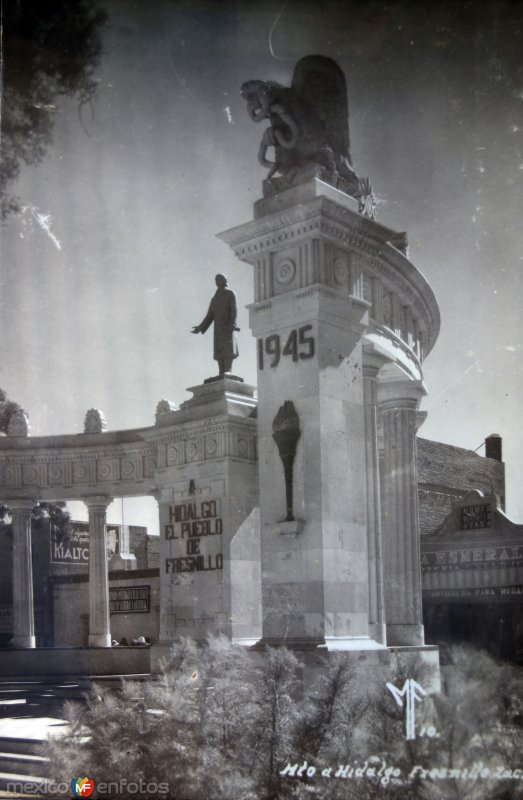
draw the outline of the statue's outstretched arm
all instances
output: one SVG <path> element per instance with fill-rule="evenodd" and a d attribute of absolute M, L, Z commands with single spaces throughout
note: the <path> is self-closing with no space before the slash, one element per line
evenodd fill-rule
<path fill-rule="evenodd" d="M 202 321 L 199 325 L 193 327 L 191 333 L 205 333 L 214 320 L 214 316 L 211 305 L 206 315 Z"/>

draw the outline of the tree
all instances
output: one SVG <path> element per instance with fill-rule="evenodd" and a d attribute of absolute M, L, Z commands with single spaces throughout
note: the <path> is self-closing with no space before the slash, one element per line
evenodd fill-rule
<path fill-rule="evenodd" d="M 282 784 L 280 773 L 282 766 L 296 755 L 296 738 L 301 726 L 302 694 L 302 683 L 300 679 L 300 665 L 295 655 L 284 648 L 268 648 L 259 656 L 260 664 L 257 679 L 260 705 L 256 733 L 257 739 L 256 748 L 253 754 L 253 763 L 258 786 L 258 797 L 272 800 L 278 797 L 285 788 Z"/>
<path fill-rule="evenodd" d="M 22 410 L 21 406 L 17 403 L 8 399 L 7 394 L 0 388 L 0 433 L 7 434 L 10 420 L 12 415 L 15 411 Z"/>
<path fill-rule="evenodd" d="M 52 529 L 57 533 L 59 538 L 64 536 L 70 519 L 70 515 L 65 501 L 60 501 L 55 503 L 41 502 L 34 506 L 31 512 L 31 524 L 32 530 L 41 530 L 48 520 Z M 8 506 L 0 502 L 0 531 L 12 538 L 12 529 L 11 514 Z"/>
<path fill-rule="evenodd" d="M 220 637 L 210 637 L 203 645 L 183 638 L 176 643 L 158 678 L 148 682 L 125 682 L 120 693 L 95 688 L 85 707 L 70 705 L 65 710 L 70 729 L 61 737 L 52 737 L 47 746 L 49 776 L 58 782 L 69 781 L 72 775 L 88 775 L 98 782 L 125 780 L 145 783 L 139 797 L 163 796 L 146 786 L 168 785 L 169 800 L 378 800 L 385 796 L 390 800 L 515 800 L 519 795 L 522 781 L 496 777 L 497 767 L 516 768 L 523 738 L 513 684 L 510 673 L 478 650 L 459 648 L 453 650 L 454 664 L 445 672 L 442 692 L 420 702 L 416 712 L 416 740 L 405 740 L 404 709 L 400 709 L 384 683 L 391 678 L 388 667 L 353 668 L 346 654 L 329 654 L 317 663 L 315 680 L 304 688 L 298 658 L 284 648 L 268 649 L 262 653 L 250 653 Z M 424 665 L 415 656 L 392 674 L 393 685 L 401 687 L 406 677 L 424 682 Z M 478 779 L 461 772 L 481 763 L 490 773 Z M 351 768 L 370 769 L 365 775 L 348 774 Z M 332 767 L 330 775 L 321 775 L 324 767 Z M 306 763 L 313 770 L 297 772 Z"/>
<path fill-rule="evenodd" d="M 3 99 L 1 103 L 2 132 L 0 144 L 0 206 L 3 219 L 11 212 L 19 210 L 19 202 L 9 192 L 9 185 L 17 178 L 22 162 L 29 165 L 40 163 L 52 141 L 56 106 L 59 96 L 66 95 L 77 98 L 80 106 L 90 101 L 96 90 L 95 70 L 102 52 L 101 29 L 107 18 L 106 13 L 89 0 L 63 0 L 59 3 L 42 3 L 37 0 L 20 0 L 2 4 L 3 48 L 3 65 L 0 83 L 3 87 Z"/>
<path fill-rule="evenodd" d="M 65 738 L 51 738 L 47 750 L 50 760 L 50 778 L 70 781 L 70 775 L 88 774 L 98 785 L 100 781 L 142 780 L 144 787 L 139 796 L 145 798 L 149 796 L 147 785 L 169 785 L 168 798 L 175 800 L 258 800 L 251 771 L 259 707 L 254 701 L 255 685 L 249 678 L 252 673 L 245 650 L 220 637 L 209 637 L 207 643 L 198 645 L 192 640 L 180 639 L 164 662 L 158 679 L 150 683 L 125 682 L 120 693 L 105 691 L 95 685 L 85 709 L 75 704 L 66 704 L 65 713 L 70 728 Z M 151 791 L 150 796 L 157 798 L 159 793 Z"/>

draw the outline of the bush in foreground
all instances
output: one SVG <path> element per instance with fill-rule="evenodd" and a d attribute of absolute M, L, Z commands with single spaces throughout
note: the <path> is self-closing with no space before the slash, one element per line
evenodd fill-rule
<path fill-rule="evenodd" d="M 70 704 L 65 708 L 70 730 L 66 737 L 51 739 L 46 754 L 50 759 L 50 778 L 58 782 L 85 775 L 98 782 L 130 781 L 151 787 L 137 795 L 141 798 L 165 796 L 175 800 L 371 800 L 384 796 L 393 800 L 517 800 L 523 783 L 505 770 L 516 768 L 523 741 L 513 673 L 495 663 L 488 655 L 468 648 L 454 648 L 453 665 L 444 671 L 442 693 L 423 699 L 416 707 L 416 740 L 406 740 L 404 712 L 387 688 L 382 674 L 355 667 L 341 654 L 331 654 L 322 673 L 307 692 L 303 691 L 300 665 L 294 654 L 282 648 L 254 655 L 218 636 L 199 646 L 187 639 L 177 642 L 158 679 L 147 683 L 126 682 L 119 693 L 95 687 L 86 705 Z M 393 676 L 393 684 L 401 688 L 408 677 L 424 685 L 423 663 L 414 659 Z"/>

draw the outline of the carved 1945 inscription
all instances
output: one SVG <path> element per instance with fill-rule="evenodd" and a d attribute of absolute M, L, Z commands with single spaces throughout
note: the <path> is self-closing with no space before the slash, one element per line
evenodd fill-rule
<path fill-rule="evenodd" d="M 315 340 L 313 336 L 307 335 L 312 329 L 312 325 L 306 325 L 291 331 L 285 343 L 282 348 L 281 338 L 279 334 L 273 334 L 263 339 L 258 339 L 258 365 L 260 370 L 264 370 L 265 356 L 270 356 L 270 367 L 276 367 L 280 361 L 282 356 L 290 356 L 294 362 L 312 358 L 315 353 Z"/>

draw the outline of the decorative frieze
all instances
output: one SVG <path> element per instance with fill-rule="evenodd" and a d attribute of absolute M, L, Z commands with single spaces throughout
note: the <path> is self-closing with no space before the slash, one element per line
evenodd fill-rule
<path fill-rule="evenodd" d="M 79 447 L 77 437 L 72 437 L 75 447 L 48 450 L 38 439 L 28 440 L 35 443 L 35 448 L 0 450 L 0 496 L 8 496 L 10 489 L 19 493 L 29 489 L 37 489 L 42 498 L 53 497 L 57 498 L 80 497 L 87 487 L 91 490 L 102 491 L 109 487 L 114 492 L 119 485 L 124 495 L 126 487 L 147 484 L 147 494 L 157 469 L 229 457 L 251 462 L 256 461 L 256 420 L 245 419 L 238 423 L 228 421 L 214 422 L 208 419 L 179 424 L 162 430 L 162 435 L 140 445 L 134 440 L 131 447 L 123 442 L 117 446 L 102 449 L 99 445 L 86 444 Z M 50 449 L 53 442 L 52 438 L 46 438 L 45 443 Z"/>
<path fill-rule="evenodd" d="M 167 441 L 162 444 L 166 449 L 166 467 L 181 466 L 188 463 L 231 457 L 251 461 L 256 461 L 256 424 L 254 420 L 240 423 L 226 422 L 210 425 L 206 419 L 204 424 L 198 422 L 180 426 L 176 432 L 170 434 Z"/>
<path fill-rule="evenodd" d="M 76 447 L 72 453 L 63 452 L 50 457 L 41 447 L 34 450 L 4 453 L 0 452 L 0 486 L 6 489 L 0 491 L 3 495 L 8 488 L 22 490 L 29 487 L 34 487 L 43 492 L 54 494 L 58 497 L 78 495 L 81 488 L 87 486 L 94 487 L 117 483 L 122 485 L 139 483 L 146 479 L 153 479 L 156 466 L 156 448 L 144 442 L 142 450 L 129 450 L 122 445 L 120 451 L 105 452 L 88 445 L 82 448 Z"/>

